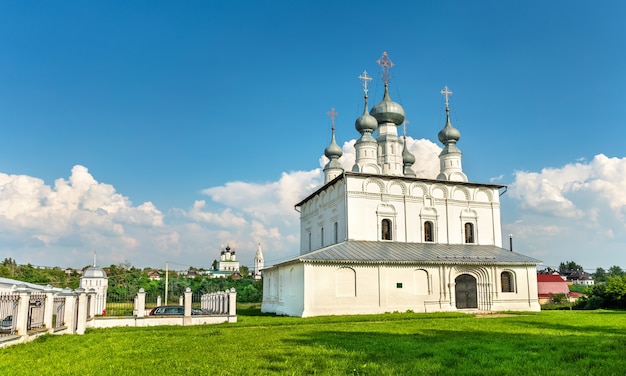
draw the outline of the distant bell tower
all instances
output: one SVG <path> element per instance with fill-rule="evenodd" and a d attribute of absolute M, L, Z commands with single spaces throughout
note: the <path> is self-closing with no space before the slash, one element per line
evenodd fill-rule
<path fill-rule="evenodd" d="M 256 280 L 260 280 L 262 277 L 262 270 L 264 267 L 264 261 L 262 252 L 261 247 L 261 243 L 259 242 L 256 252 L 255 258 L 254 261 L 254 265 L 253 278 Z"/>

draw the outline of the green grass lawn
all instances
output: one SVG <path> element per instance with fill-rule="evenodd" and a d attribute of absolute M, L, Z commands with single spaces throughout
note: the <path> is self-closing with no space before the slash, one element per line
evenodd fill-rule
<path fill-rule="evenodd" d="M 468 314 L 426 314 L 398 313 L 382 315 L 323 317 L 302 319 L 259 315 L 257 309 L 241 308 L 238 323 L 187 327 L 120 328 L 90 330 L 84 335 L 45 336 L 32 342 L 0 349 L 0 375 L 264 375 L 543 375 L 626 375 L 626 311 L 550 311 L 538 313 L 476 316 Z"/>

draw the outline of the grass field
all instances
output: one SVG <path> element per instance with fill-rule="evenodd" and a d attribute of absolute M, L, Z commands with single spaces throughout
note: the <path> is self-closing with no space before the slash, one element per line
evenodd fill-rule
<path fill-rule="evenodd" d="M 125 328 L 90 330 L 84 335 L 45 336 L 30 343 L 0 349 L 0 375 L 273 375 L 587 375 L 626 375 L 626 311 L 550 311 L 538 313 L 477 316 L 457 313 L 443 314 L 396 313 L 383 315 L 300 318 L 262 316 L 255 308 L 240 308 L 239 323 L 207 326 L 177 327 Z"/>

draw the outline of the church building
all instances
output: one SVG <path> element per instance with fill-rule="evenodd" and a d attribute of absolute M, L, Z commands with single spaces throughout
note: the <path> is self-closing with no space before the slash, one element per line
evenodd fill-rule
<path fill-rule="evenodd" d="M 264 277 L 262 311 L 284 315 L 306 317 L 323 315 L 372 314 L 399 311 L 429 312 L 444 311 L 539 311 L 536 271 L 539 260 L 502 248 L 502 240 L 499 196 L 507 189 L 502 185 L 469 182 L 461 167 L 462 154 L 457 145 L 461 133 L 450 123 L 449 98 L 452 93 L 446 86 L 441 92 L 446 101 L 446 121 L 437 137 L 444 147 L 440 154 L 440 172 L 436 178 L 418 178 L 412 168 L 416 158 L 406 148 L 406 136 L 398 136 L 398 127 L 405 123 L 404 108 L 391 99 L 389 92 L 389 69 L 394 65 L 384 52 L 378 63 L 382 69 L 384 92 L 382 100 L 368 110 L 368 83 L 371 79 L 366 72 L 360 77 L 363 82 L 364 113 L 356 119 L 355 126 L 360 135 L 354 146 L 356 159 L 351 171 L 345 171 L 337 160 L 343 155 L 334 135 L 334 109 L 330 112 L 332 127 L 331 142 L 324 152 L 329 161 L 324 168 L 325 181 L 323 186 L 295 205 L 300 214 L 300 255 L 264 269 Z"/>

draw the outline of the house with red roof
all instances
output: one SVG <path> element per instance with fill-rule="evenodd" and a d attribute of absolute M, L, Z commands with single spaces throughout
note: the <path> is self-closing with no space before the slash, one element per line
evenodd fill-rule
<path fill-rule="evenodd" d="M 557 273 L 553 274 L 537 274 L 538 299 L 540 304 L 547 304 L 552 302 L 555 295 L 560 294 L 564 294 L 569 301 L 571 297 L 567 281 L 562 276 Z"/>

